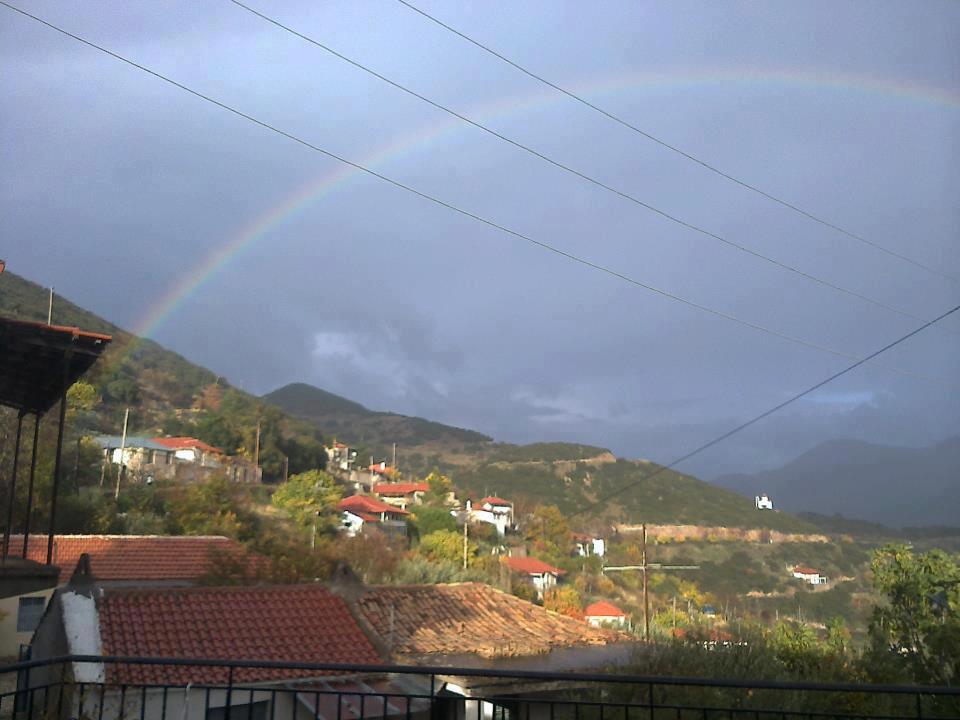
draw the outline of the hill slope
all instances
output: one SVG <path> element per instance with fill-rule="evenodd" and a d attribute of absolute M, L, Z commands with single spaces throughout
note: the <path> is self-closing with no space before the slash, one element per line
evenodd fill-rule
<path fill-rule="evenodd" d="M 727 475 L 715 481 L 719 485 L 749 496 L 761 491 L 769 493 L 779 507 L 792 512 L 808 511 L 829 514 L 836 513 L 894 527 L 955 524 L 960 516 L 960 495 L 956 490 L 960 474 L 960 436 L 927 448 L 908 448 L 881 446 L 854 440 L 838 440 L 820 444 L 781 468 L 754 474 Z"/>
<path fill-rule="evenodd" d="M 261 457 L 265 478 L 275 478 L 280 474 L 285 457 L 289 457 L 289 470 L 294 473 L 325 461 L 320 435 L 313 424 L 294 419 L 277 408 L 265 407 L 261 400 L 229 385 L 208 369 L 198 366 L 151 340 L 141 339 L 58 295 L 54 305 L 53 323 L 112 335 L 114 341 L 84 379 L 95 386 L 102 400 L 95 415 L 85 419 L 84 432 L 119 433 L 125 408 L 131 408 L 130 434 L 189 434 L 231 452 L 252 455 L 257 420 L 262 420 Z M 48 297 L 46 289 L 7 270 L 0 277 L 0 315 L 45 322 Z"/>

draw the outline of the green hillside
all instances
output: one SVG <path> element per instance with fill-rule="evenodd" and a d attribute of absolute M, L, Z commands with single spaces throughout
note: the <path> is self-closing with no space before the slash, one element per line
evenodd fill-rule
<path fill-rule="evenodd" d="M 323 464 L 325 460 L 320 433 L 315 425 L 291 417 L 278 408 L 266 405 L 256 397 L 232 387 L 211 371 L 196 365 L 153 341 L 141 339 L 58 295 L 54 304 L 53 323 L 112 335 L 114 341 L 84 379 L 94 385 L 102 401 L 95 414 L 85 420 L 84 431 L 119 434 L 125 409 L 131 408 L 130 434 L 189 434 L 231 452 L 252 455 L 257 422 L 261 420 L 261 461 L 266 479 L 280 477 L 285 456 L 292 472 Z M 25 320 L 46 321 L 48 290 L 7 270 L 0 277 L 0 314 Z"/>
<path fill-rule="evenodd" d="M 531 505 L 540 502 L 555 504 L 567 514 L 590 508 L 590 512 L 583 514 L 583 525 L 600 516 L 607 523 L 635 523 L 688 524 L 750 528 L 768 528 L 785 532 L 806 533 L 820 532 L 816 526 L 789 514 L 758 511 L 751 500 L 688 475 L 669 470 L 657 473 L 662 467 L 653 463 L 618 459 L 613 462 L 581 461 L 544 462 L 539 464 L 487 462 L 455 474 L 455 484 L 477 496 L 493 492 Z M 596 508 L 592 507 L 596 500 L 612 496 L 609 501 Z"/>

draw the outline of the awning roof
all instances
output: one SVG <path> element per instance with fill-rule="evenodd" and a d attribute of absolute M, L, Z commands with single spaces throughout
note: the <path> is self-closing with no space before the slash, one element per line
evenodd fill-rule
<path fill-rule="evenodd" d="M 0 317 L 0 405 L 31 413 L 45 413 L 57 402 L 62 394 L 65 368 L 67 386 L 71 385 L 91 367 L 112 340 L 111 336 L 83 331 L 75 327 L 55 326 Z"/>

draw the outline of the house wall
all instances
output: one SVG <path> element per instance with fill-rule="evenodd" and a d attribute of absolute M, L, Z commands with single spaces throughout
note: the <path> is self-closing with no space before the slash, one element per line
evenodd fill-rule
<path fill-rule="evenodd" d="M 19 601 L 21 597 L 43 597 L 46 605 L 56 588 L 51 587 L 47 589 L 4 598 L 0 599 L 0 657 L 15 657 L 18 653 L 20 644 L 29 644 L 33 635 L 33 631 L 23 632 L 17 632 L 17 624 L 19 609 Z"/>

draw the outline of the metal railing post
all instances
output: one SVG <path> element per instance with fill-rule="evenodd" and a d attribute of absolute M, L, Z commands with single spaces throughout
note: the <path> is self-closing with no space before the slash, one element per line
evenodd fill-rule
<path fill-rule="evenodd" d="M 235 668 L 231 665 L 228 672 L 228 681 L 226 697 L 226 704 L 224 712 L 224 716 L 225 720 L 230 720 L 231 712 L 232 696 L 234 673 Z"/>

